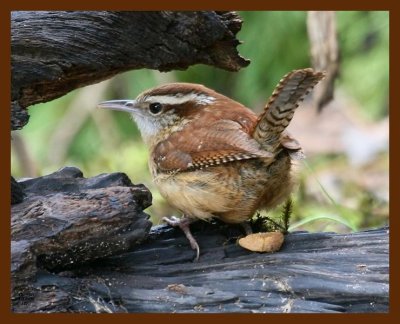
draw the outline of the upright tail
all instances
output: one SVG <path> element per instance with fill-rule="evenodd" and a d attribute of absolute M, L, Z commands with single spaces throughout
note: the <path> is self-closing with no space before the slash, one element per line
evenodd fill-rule
<path fill-rule="evenodd" d="M 295 109 L 299 106 L 299 102 L 303 100 L 305 95 L 325 76 L 324 72 L 315 72 L 310 68 L 295 70 L 285 75 L 278 84 L 265 107 L 264 112 L 260 115 L 253 134 L 253 138 L 257 140 L 265 151 L 274 152 L 279 145 L 279 139 L 281 134 L 289 124 L 294 114 Z"/>

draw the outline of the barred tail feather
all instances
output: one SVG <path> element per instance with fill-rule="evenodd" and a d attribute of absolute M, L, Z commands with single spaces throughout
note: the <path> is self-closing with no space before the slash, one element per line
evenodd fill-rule
<path fill-rule="evenodd" d="M 299 104 L 309 92 L 324 76 L 324 72 L 315 72 L 311 68 L 295 70 L 287 74 L 281 79 L 270 98 L 263 112 L 259 118 L 252 137 L 257 140 L 265 150 L 273 152 L 279 144 L 279 139 L 281 134 L 289 124 L 293 116 L 295 111 Z"/>

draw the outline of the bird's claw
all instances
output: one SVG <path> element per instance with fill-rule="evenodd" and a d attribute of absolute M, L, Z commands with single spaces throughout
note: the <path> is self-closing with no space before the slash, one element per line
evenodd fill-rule
<path fill-rule="evenodd" d="M 172 216 L 170 217 L 163 217 L 162 220 L 172 227 L 176 227 L 179 226 L 179 227 L 184 233 L 190 244 L 192 249 L 197 251 L 196 252 L 196 257 L 194 260 L 196 263 L 199 259 L 200 251 L 199 246 L 197 242 L 193 236 L 190 230 L 190 225 L 191 221 L 190 219 L 186 217 L 180 218 L 174 217 L 176 216 Z"/>

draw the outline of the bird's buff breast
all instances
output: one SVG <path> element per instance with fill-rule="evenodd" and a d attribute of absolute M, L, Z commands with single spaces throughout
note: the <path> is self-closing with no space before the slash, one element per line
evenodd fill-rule
<path fill-rule="evenodd" d="M 187 172 L 165 173 L 158 173 L 152 168 L 153 179 L 162 196 L 166 199 L 169 204 L 190 218 L 209 219 L 215 216 L 227 223 L 240 223 L 248 219 L 259 209 L 270 209 L 282 202 L 290 193 L 292 186 L 290 172 L 290 162 L 285 158 L 280 161 L 276 161 L 270 169 L 260 161 L 238 161 L 234 163 Z"/>
<path fill-rule="evenodd" d="M 232 195 L 222 183 L 218 176 L 215 172 L 209 172 L 202 170 L 196 171 L 172 173 L 164 173 L 154 174 L 153 180 L 161 194 L 167 201 L 170 205 L 179 210 L 188 217 L 206 220 L 216 216 L 216 213 L 226 212 L 231 209 L 232 201 Z"/>

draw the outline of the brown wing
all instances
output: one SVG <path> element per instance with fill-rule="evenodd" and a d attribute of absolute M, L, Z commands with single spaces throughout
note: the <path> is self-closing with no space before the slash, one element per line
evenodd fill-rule
<path fill-rule="evenodd" d="M 190 128 L 186 128 L 187 130 L 172 134 L 168 139 L 159 143 L 155 149 L 153 158 L 158 167 L 162 171 L 169 171 L 193 169 L 228 163 L 233 161 L 256 158 L 273 158 L 272 154 L 260 149 L 260 144 L 252 138 L 245 130 L 240 123 L 233 120 L 226 120 L 222 119 L 214 122 L 206 127 L 199 126 Z"/>

